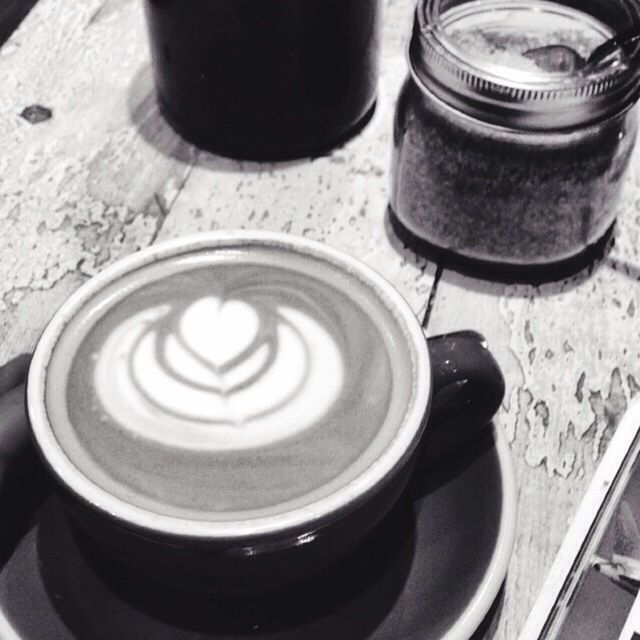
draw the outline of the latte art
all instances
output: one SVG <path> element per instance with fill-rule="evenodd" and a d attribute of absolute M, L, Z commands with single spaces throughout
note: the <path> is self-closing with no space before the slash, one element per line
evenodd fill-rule
<path fill-rule="evenodd" d="M 137 435 L 177 447 L 220 450 L 266 445 L 301 432 L 317 423 L 336 401 L 343 384 L 343 361 L 335 339 L 319 320 L 297 309 L 268 302 L 282 298 L 277 291 L 262 288 L 255 292 L 244 291 L 245 300 L 206 296 L 181 305 L 161 305 L 144 310 L 127 319 L 108 336 L 96 357 L 95 388 L 104 409 L 110 417 Z"/>
<path fill-rule="evenodd" d="M 201 251 L 154 261 L 111 282 L 98 290 L 62 331 L 49 365 L 47 407 L 56 438 L 81 474 L 110 494 L 149 512 L 194 520 L 235 521 L 285 513 L 318 501 L 359 478 L 391 445 L 410 405 L 414 387 L 406 336 L 384 301 L 354 275 L 323 260 L 276 247 L 249 246 L 231 250 Z"/>

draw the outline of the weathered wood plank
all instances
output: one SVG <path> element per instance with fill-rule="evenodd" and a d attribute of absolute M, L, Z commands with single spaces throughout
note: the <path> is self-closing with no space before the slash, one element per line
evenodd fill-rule
<path fill-rule="evenodd" d="M 31 346 L 46 320 L 72 289 L 109 262 L 154 241 L 177 190 L 186 177 L 194 158 L 192 149 L 160 122 L 150 84 L 145 79 L 148 55 L 141 3 L 136 0 L 85 0 L 81 3 L 64 0 L 41 0 L 0 52 L 0 199 L 0 362 Z M 42 105 L 52 111 L 52 118 L 34 125 L 19 116 L 29 105 Z"/>
<path fill-rule="evenodd" d="M 640 304 L 640 150 L 637 145 L 624 199 L 621 204 L 614 249 L 591 268 L 561 282 L 532 286 L 488 283 L 445 270 L 439 283 L 428 331 L 433 332 L 472 326 L 486 335 L 505 372 L 508 385 L 507 396 L 497 421 L 508 433 L 516 461 L 520 492 L 518 536 L 505 592 L 504 605 L 495 638 L 510 640 L 516 639 L 566 531 L 567 526 L 623 411 L 640 389 L 640 332 L 637 315 Z"/>
<path fill-rule="evenodd" d="M 397 286 L 419 315 L 423 313 L 430 292 L 435 266 L 419 259 L 396 239 L 386 222 L 391 144 L 391 121 L 394 102 L 405 71 L 403 56 L 389 55 L 384 58 L 378 103 L 374 116 L 360 135 L 328 156 L 280 165 L 240 164 L 202 153 L 160 234 L 160 238 L 169 238 L 196 231 L 230 227 L 257 228 L 285 231 L 322 241 L 351 252 L 378 270 Z"/>
<path fill-rule="evenodd" d="M 404 51 L 414 4 L 406 0 L 387 0 L 384 4 L 384 28 L 378 101 L 374 116 L 361 133 L 343 147 L 324 157 L 274 165 L 232 162 L 210 154 L 202 153 L 160 234 L 160 238 L 169 238 L 196 231 L 230 227 L 257 228 L 285 231 L 326 242 L 350 252 L 376 268 L 399 288 L 419 315 L 424 313 L 436 266 L 420 259 L 397 240 L 385 221 L 388 197 L 393 109 L 400 85 L 406 74 Z"/>
<path fill-rule="evenodd" d="M 0 146 L 0 249 L 4 258 L 0 263 L 0 361 L 31 346 L 53 309 L 87 277 L 115 259 L 155 241 L 196 159 L 199 165 L 188 195 L 170 219 L 162 238 L 199 228 L 247 226 L 278 228 L 305 235 L 316 235 L 367 258 L 404 290 L 418 311 L 429 293 L 430 277 L 423 274 L 425 263 L 387 239 L 383 224 L 386 199 L 391 104 L 395 88 L 384 91 L 375 119 L 355 142 L 329 157 L 285 166 L 245 165 L 199 153 L 176 136 L 159 115 L 154 98 L 141 4 L 135 0 L 88 0 L 79 5 L 68 0 L 42 0 L 0 51 Z M 396 12 L 388 27 L 392 46 L 387 76 L 396 83 L 403 76 L 401 20 Z M 30 105 L 41 105 L 53 111 L 51 119 L 33 125 L 19 115 Z M 201 222 L 194 222 L 192 212 L 203 211 Z"/>
<path fill-rule="evenodd" d="M 349 250 L 382 272 L 402 291 L 418 314 L 424 309 L 432 285 L 434 267 L 402 246 L 387 229 L 386 218 L 393 104 L 405 72 L 404 49 L 413 7 L 412 0 L 387 0 L 379 103 L 375 116 L 359 136 L 329 156 L 301 162 L 272 165 L 234 162 L 194 150 L 173 133 L 157 112 L 149 68 L 144 21 L 139 0 L 42 0 L 0 51 L 0 323 L 0 362 L 31 345 L 56 306 L 82 281 L 113 260 L 157 240 L 203 229 L 234 227 L 278 229 L 312 237 Z M 617 262 L 602 264 L 594 276 L 538 289 L 487 284 L 444 272 L 429 329 L 434 332 L 474 325 L 487 334 L 509 378 L 510 392 L 499 419 L 514 443 L 521 489 L 520 534 L 496 637 L 514 640 L 595 462 L 593 454 L 609 438 L 609 421 L 635 390 L 637 352 L 621 354 L 623 341 L 606 333 L 613 327 L 630 332 L 638 302 L 632 281 Z M 52 109 L 52 119 L 33 125 L 19 116 L 24 108 L 37 103 Z M 583 316 L 590 318 L 585 338 L 574 318 Z M 601 360 L 589 358 L 591 349 L 603 351 Z M 631 224 L 623 236 L 629 238 L 637 227 Z M 576 389 L 583 373 L 581 401 Z M 602 315 L 595 315 L 600 304 L 608 305 Z M 632 264 L 638 264 L 637 255 L 627 255 Z"/>

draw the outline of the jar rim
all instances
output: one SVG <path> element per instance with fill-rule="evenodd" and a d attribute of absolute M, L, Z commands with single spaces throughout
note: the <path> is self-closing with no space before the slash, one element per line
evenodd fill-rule
<path fill-rule="evenodd" d="M 435 95 L 451 106 L 471 116 L 497 125 L 530 130 L 555 130 L 584 125 L 607 117 L 637 99 L 640 88 L 640 54 L 586 74 L 513 68 L 469 55 L 453 41 L 447 30 L 456 21 L 477 13 L 500 10 L 531 11 L 534 4 L 538 12 L 560 12 L 589 19 L 589 14 L 549 0 L 537 0 L 533 3 L 525 0 L 472 0 L 442 9 L 443 0 L 418 0 L 409 51 L 409 68 L 418 87 Z M 606 39 L 616 32 L 600 30 L 602 38 Z M 592 28 L 596 23 L 606 26 L 593 18 Z M 640 7 L 636 18 L 640 24 Z"/>

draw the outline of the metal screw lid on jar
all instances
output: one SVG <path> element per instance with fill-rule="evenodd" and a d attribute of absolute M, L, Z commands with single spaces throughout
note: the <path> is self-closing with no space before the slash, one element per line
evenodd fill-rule
<path fill-rule="evenodd" d="M 566 3 L 543 0 L 419 0 L 409 51 L 410 70 L 417 85 L 465 114 L 490 123 L 524 130 L 555 130 L 575 127 L 599 120 L 618 111 L 637 99 L 640 85 L 640 51 L 636 50 L 631 57 L 621 54 L 607 64 L 588 73 L 574 72 L 544 71 L 522 53 L 532 48 L 554 44 L 569 45 L 585 58 L 599 45 L 616 34 L 640 22 L 640 7 L 635 0 L 585 0 L 575 3 L 581 9 L 573 8 L 571 0 Z"/>

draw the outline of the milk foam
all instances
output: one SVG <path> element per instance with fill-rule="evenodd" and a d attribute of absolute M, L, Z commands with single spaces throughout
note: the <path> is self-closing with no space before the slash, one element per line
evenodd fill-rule
<path fill-rule="evenodd" d="M 113 330 L 96 356 L 94 379 L 97 395 L 109 416 L 137 435 L 172 446 L 185 448 L 223 450 L 266 445 L 299 433 L 317 423 L 335 402 L 343 385 L 344 367 L 340 350 L 329 332 L 314 318 L 300 310 L 281 305 L 253 305 L 249 291 L 246 300 L 207 296 L 182 306 L 161 305 L 146 309 L 128 318 Z"/>
<path fill-rule="evenodd" d="M 106 285 L 67 324 L 56 345 L 48 368 L 46 402 L 52 427 L 67 456 L 84 475 L 107 492 L 147 511 L 196 520 L 232 521 L 281 513 L 321 500 L 363 473 L 388 449 L 402 423 L 414 391 L 410 353 L 404 333 L 384 303 L 359 279 L 317 258 L 273 247 L 252 247 L 246 250 L 204 251 L 153 262 Z"/>

